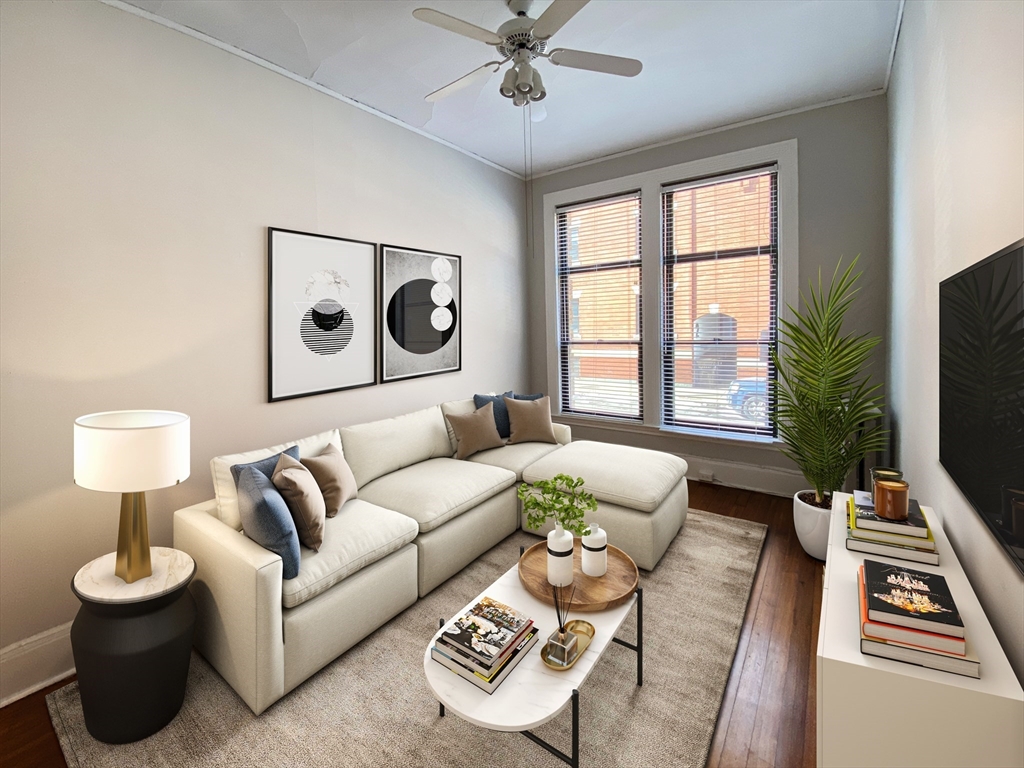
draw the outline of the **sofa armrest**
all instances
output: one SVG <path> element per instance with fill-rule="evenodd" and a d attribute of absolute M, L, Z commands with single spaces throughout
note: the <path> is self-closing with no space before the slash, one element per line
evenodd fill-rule
<path fill-rule="evenodd" d="M 553 423 L 554 434 L 559 444 L 566 445 L 571 442 L 571 427 L 568 425 L 557 423 Z"/>
<path fill-rule="evenodd" d="M 210 514 L 207 503 L 175 511 L 173 526 L 174 547 L 187 553 L 197 562 L 197 572 L 190 586 L 198 611 L 195 645 L 255 713 L 259 714 L 284 694 L 284 670 L 282 604 L 282 562 L 281 557 L 265 549 Z"/>

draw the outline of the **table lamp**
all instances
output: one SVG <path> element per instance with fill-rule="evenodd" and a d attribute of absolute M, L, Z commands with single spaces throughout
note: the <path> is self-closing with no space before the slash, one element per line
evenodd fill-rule
<path fill-rule="evenodd" d="M 90 414 L 76 419 L 74 425 L 74 480 L 77 485 L 93 490 L 122 493 L 115 574 L 128 584 L 152 575 L 145 496 L 145 491 L 174 485 L 186 479 L 190 472 L 190 423 L 187 414 L 158 410 L 126 410 Z"/>

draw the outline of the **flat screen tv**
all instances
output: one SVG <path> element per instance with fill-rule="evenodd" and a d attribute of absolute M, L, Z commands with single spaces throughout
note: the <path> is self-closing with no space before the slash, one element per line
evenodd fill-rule
<path fill-rule="evenodd" d="M 940 421 L 940 462 L 1019 569 L 1024 574 L 1024 240 L 1021 240 L 940 283 L 940 365 L 939 369 Z"/>

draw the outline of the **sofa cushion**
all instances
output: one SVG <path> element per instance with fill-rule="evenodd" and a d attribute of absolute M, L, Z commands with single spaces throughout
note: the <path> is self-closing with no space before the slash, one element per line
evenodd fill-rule
<path fill-rule="evenodd" d="M 337 516 L 326 520 L 324 540 L 318 553 L 303 547 L 301 551 L 301 565 L 298 577 L 282 583 L 282 605 L 286 608 L 295 607 L 323 592 L 363 568 L 391 554 L 412 541 L 418 533 L 418 526 L 411 518 L 356 498 L 346 503 Z"/>
<path fill-rule="evenodd" d="M 418 523 L 420 532 L 430 531 L 512 485 L 516 480 L 516 475 L 511 471 L 497 467 L 445 458 L 438 458 L 418 463 L 383 476 L 360 489 L 360 498 L 408 516 Z"/>
<path fill-rule="evenodd" d="M 240 453 L 216 457 L 211 460 L 211 471 L 214 488 L 218 504 L 217 515 L 221 521 L 238 531 L 242 529 L 238 508 L 237 493 L 235 482 L 231 472 L 231 466 L 250 463 L 276 455 L 293 446 L 297 446 L 299 450 L 299 457 L 316 456 L 329 444 L 334 444 L 340 449 L 342 445 L 338 430 L 333 429 L 315 435 L 266 448 Z M 265 474 L 270 475 L 273 470 L 272 466 Z"/>
<path fill-rule="evenodd" d="M 243 530 L 246 536 L 264 548 L 280 556 L 283 562 L 282 577 L 286 582 L 295 578 L 300 570 L 300 548 L 296 528 L 290 512 L 284 499 L 267 476 L 254 466 L 246 466 L 239 472 L 238 487 L 238 503 Z"/>
<path fill-rule="evenodd" d="M 599 500 L 646 512 L 654 511 L 687 472 L 686 460 L 671 454 L 628 446 L 588 441 L 575 441 L 541 458 L 523 471 L 523 480 L 531 483 L 541 479 L 550 479 L 561 473 L 585 479 L 585 489 Z"/>
<path fill-rule="evenodd" d="M 493 404 L 489 402 L 482 407 L 472 413 L 461 415 L 450 414 L 445 418 L 456 434 L 458 441 L 458 447 L 455 458 L 463 460 L 481 451 L 492 449 L 503 446 L 504 442 L 496 429 L 493 412 Z"/>
<path fill-rule="evenodd" d="M 318 551 L 323 541 L 326 507 L 323 495 L 310 471 L 298 461 L 286 453 L 281 454 L 271 477 L 271 481 L 284 498 L 295 524 L 300 543 L 304 546 Z"/>
<path fill-rule="evenodd" d="M 345 457 L 355 476 L 361 495 L 363 486 L 381 476 L 407 466 L 438 457 L 450 457 L 452 453 L 451 444 L 440 407 L 436 405 L 429 408 L 389 419 L 344 428 L 340 430 Z"/>
<path fill-rule="evenodd" d="M 516 473 L 517 482 L 522 480 L 524 470 L 539 459 L 561 447 L 556 444 L 533 442 L 511 444 L 478 453 L 470 457 L 469 461 L 503 468 Z"/>
<path fill-rule="evenodd" d="M 300 460 L 313 476 L 323 496 L 325 504 L 325 513 L 327 517 L 334 517 L 349 499 L 357 498 L 357 488 L 355 479 L 351 469 L 345 460 L 339 447 L 331 443 L 317 456 L 304 457 Z"/>

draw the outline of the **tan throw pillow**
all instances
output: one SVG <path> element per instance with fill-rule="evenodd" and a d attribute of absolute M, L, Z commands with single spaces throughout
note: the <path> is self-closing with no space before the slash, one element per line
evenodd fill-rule
<path fill-rule="evenodd" d="M 314 478 L 323 496 L 326 507 L 326 517 L 335 517 L 346 502 L 357 497 L 357 484 L 353 473 L 339 448 L 333 444 L 329 444 L 317 457 L 300 458 L 301 464 L 307 468 Z"/>
<path fill-rule="evenodd" d="M 455 434 L 458 444 L 456 459 L 465 459 L 474 454 L 481 451 L 502 446 L 504 442 L 498 433 L 493 414 L 493 404 L 488 402 L 485 406 L 469 414 L 462 415 L 448 414 L 447 418 Z"/>
<path fill-rule="evenodd" d="M 281 493 L 294 520 L 299 540 L 303 545 L 317 552 L 323 541 L 325 525 L 325 500 L 311 472 L 294 458 L 282 453 L 273 472 L 271 479 L 274 485 Z"/>
<path fill-rule="evenodd" d="M 511 430 L 509 443 L 537 442 L 556 443 L 550 412 L 550 400 L 547 395 L 536 400 L 519 400 L 506 397 L 504 400 L 509 413 Z"/>

